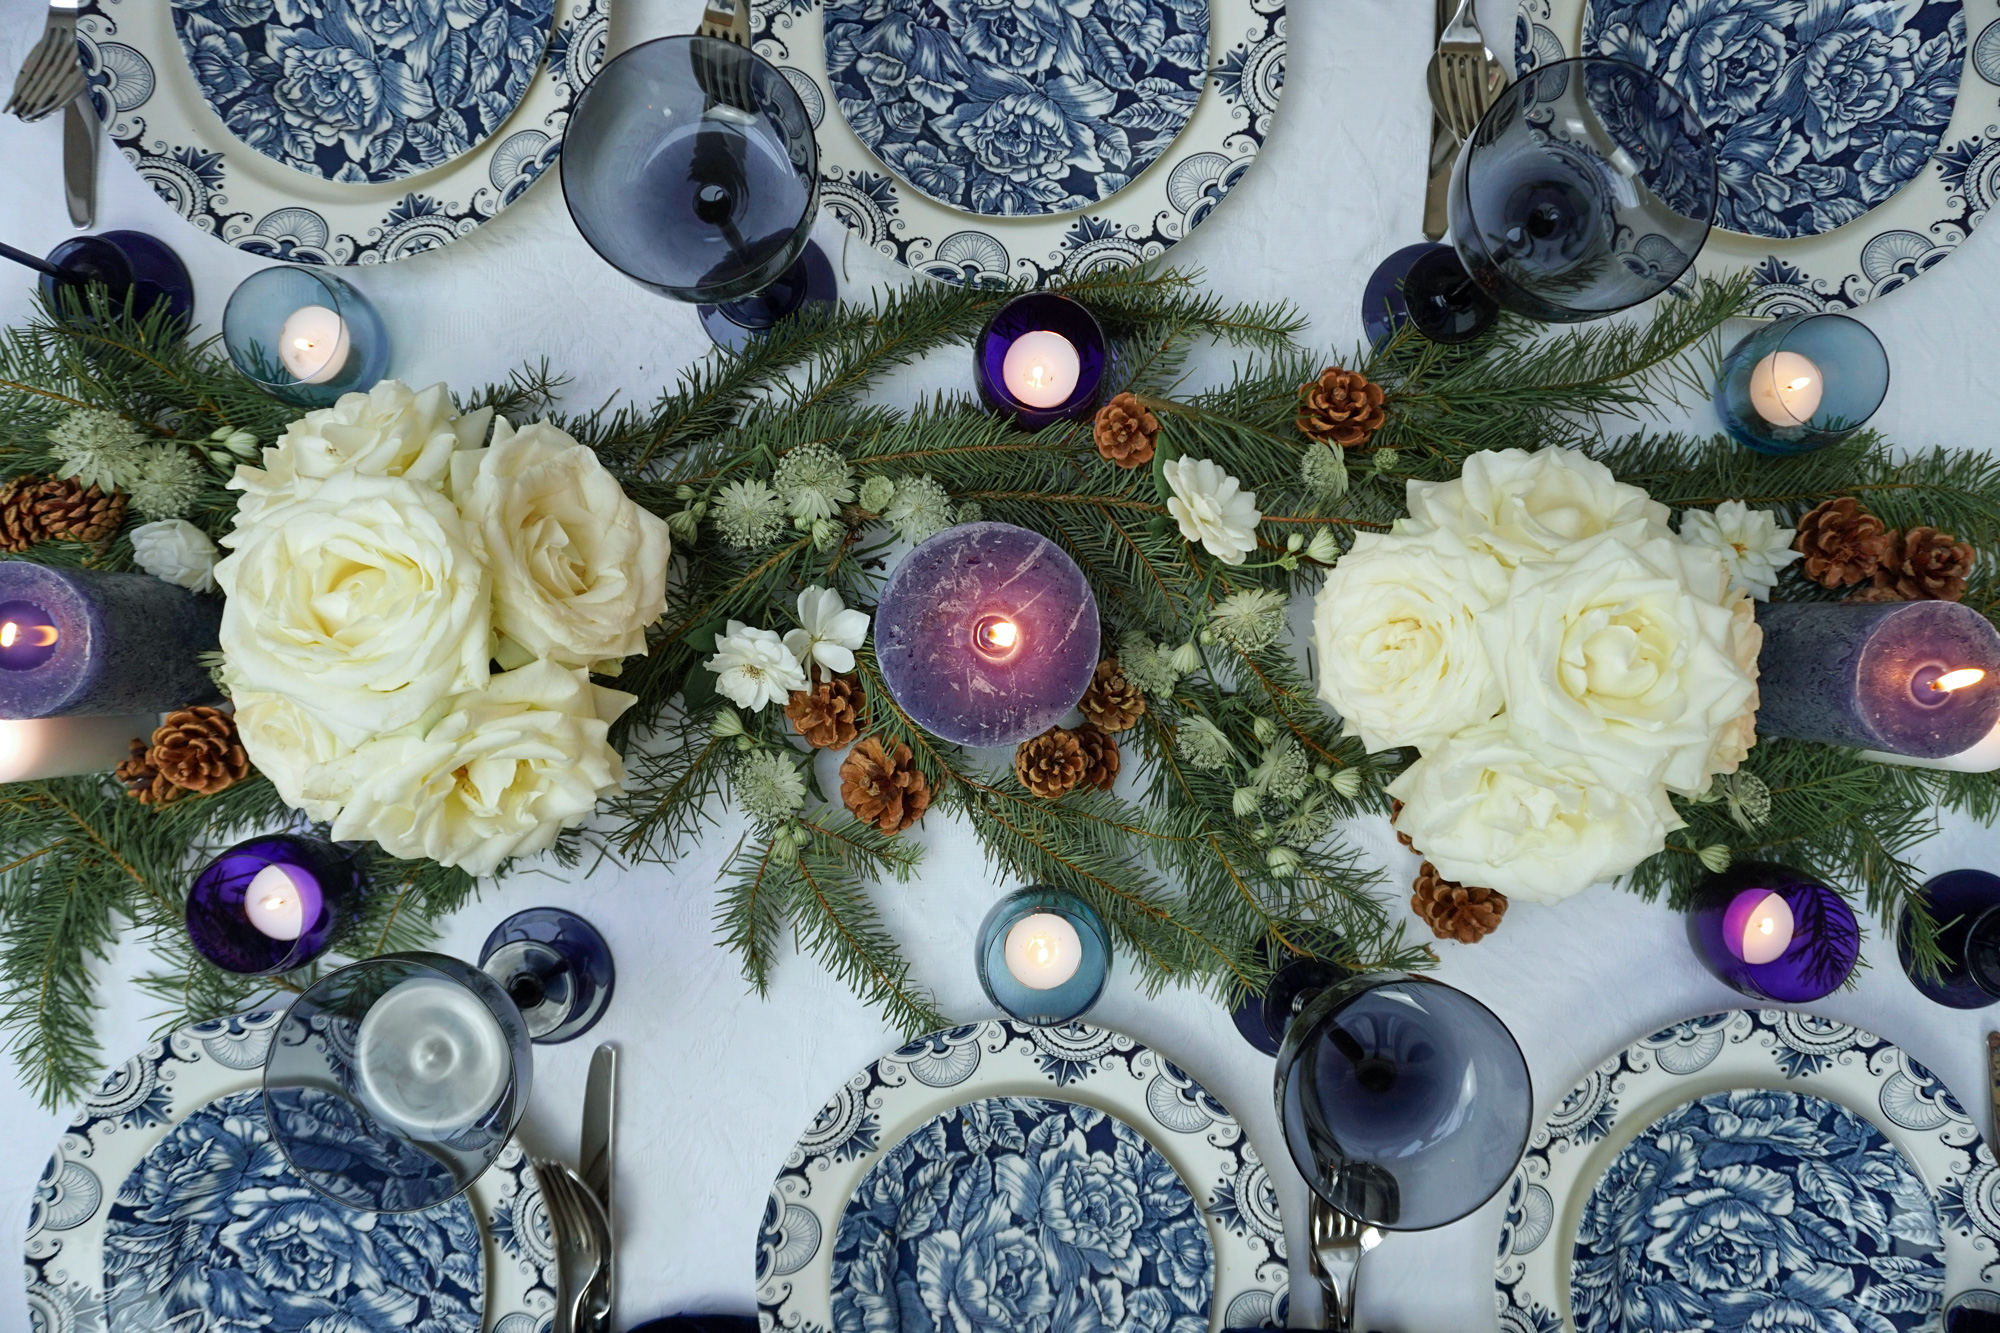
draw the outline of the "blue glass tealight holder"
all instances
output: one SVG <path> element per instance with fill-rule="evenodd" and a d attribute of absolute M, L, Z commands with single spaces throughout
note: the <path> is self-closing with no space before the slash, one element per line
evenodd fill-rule
<path fill-rule="evenodd" d="M 226 306 L 223 322 L 224 343 L 235 367 L 281 401 L 305 408 L 327 407 L 348 392 L 367 392 L 388 372 L 391 344 L 384 322 L 372 303 L 350 283 L 331 273 L 309 267 L 279 266 L 258 271 L 237 287 Z"/>
<path fill-rule="evenodd" d="M 324 840 L 289 834 L 256 837 L 229 847 L 198 873 L 191 887 L 185 909 L 186 927 L 197 952 L 220 969 L 242 975 L 278 975 L 306 966 L 326 953 L 355 912 L 366 881 L 358 862 L 345 848 Z"/>
<path fill-rule="evenodd" d="M 1752 450 L 1775 456 L 1797 455 L 1833 444 L 1860 428 L 1881 405 L 1889 384 L 1889 362 L 1880 342 L 1864 324 L 1837 314 L 1801 314 L 1777 320 L 1739 341 L 1724 358 L 1714 400 L 1719 414 L 1731 437 Z"/>
<path fill-rule="evenodd" d="M 979 927 L 975 969 L 988 999 L 1016 1020 L 1038 1026 L 1055 1026 L 1078 1018 L 1095 1004 L 1103 992 L 1111 961 L 1111 938 L 1100 915 L 1076 894 L 1058 888 L 1037 886 L 1013 892 L 996 903 Z"/>
<path fill-rule="evenodd" d="M 1055 293 L 1037 292 L 1021 296 L 1005 304 L 986 325 L 974 344 L 976 385 L 983 401 L 993 410 L 1009 416 L 1023 429 L 1037 430 L 1064 420 L 1081 420 L 1095 413 L 1107 366 L 1108 341 L 1096 318 L 1080 303 Z"/>

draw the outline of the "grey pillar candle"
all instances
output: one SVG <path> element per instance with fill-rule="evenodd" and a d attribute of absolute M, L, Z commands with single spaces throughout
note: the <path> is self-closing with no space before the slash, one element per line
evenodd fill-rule
<path fill-rule="evenodd" d="M 2000 720 L 2000 634 L 1979 612 L 1954 602 L 1919 601 L 1887 604 L 1760 603 L 1756 617 L 1765 634 L 1759 661 L 1761 700 L 1755 724 L 1760 737 L 1790 737 L 1924 758 L 1941 758 L 1963 752 L 1982 741 Z M 1947 672 L 1982 671 L 1983 677 L 1948 690 Z"/>
<path fill-rule="evenodd" d="M 23 561 L 0 561 L 0 718 L 157 712 L 220 701 L 220 695 L 199 656 L 217 649 L 221 601 L 174 586 L 150 575 L 51 568 Z"/>

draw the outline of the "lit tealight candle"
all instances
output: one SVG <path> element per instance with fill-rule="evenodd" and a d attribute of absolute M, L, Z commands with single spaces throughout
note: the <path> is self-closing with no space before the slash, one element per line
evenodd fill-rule
<path fill-rule="evenodd" d="M 1818 411 L 1824 392 L 1822 373 L 1814 362 L 1795 352 L 1779 351 L 1763 357 L 1753 369 L 1749 379 L 1749 394 L 1753 408 L 1765 421 L 1778 426 L 1804 426 Z"/>
<path fill-rule="evenodd" d="M 346 366 L 352 351 L 348 325 L 333 309 L 312 304 L 295 311 L 285 322 L 280 332 L 278 354 L 286 370 L 302 383 L 317 384 L 332 381 Z"/>
<path fill-rule="evenodd" d="M 973 636 L 975 648 L 989 657 L 1000 658 L 1010 655 L 1020 640 L 1019 627 L 1015 622 L 1001 615 L 988 615 L 976 623 Z"/>
<path fill-rule="evenodd" d="M 1006 938 L 1005 959 L 1008 972 L 1024 986 L 1034 990 L 1049 990 L 1068 982 L 1077 972 L 1082 962 L 1082 943 L 1076 927 L 1064 916 L 1046 912 L 1027 915 L 1012 926 Z"/>
<path fill-rule="evenodd" d="M 1782 957 L 1791 946 L 1796 928 L 1793 912 L 1783 895 L 1766 889 L 1751 889 L 1738 894 L 1725 913 L 1723 936 L 1730 949 L 1747 964 L 1759 965 L 1773 962 Z"/>
<path fill-rule="evenodd" d="M 287 941 L 297 940 L 306 930 L 308 907 L 317 909 L 318 889 L 303 880 L 304 872 L 274 862 L 255 873 L 245 893 L 244 912 L 251 925 L 262 934 L 274 940 Z"/>
<path fill-rule="evenodd" d="M 1023 333 L 1007 351 L 1002 368 L 1002 380 L 1008 392 L 1021 403 L 1034 408 L 1053 408 L 1061 405 L 1075 393 L 1081 373 L 1081 360 L 1076 345 L 1061 335 L 1045 329 Z"/>

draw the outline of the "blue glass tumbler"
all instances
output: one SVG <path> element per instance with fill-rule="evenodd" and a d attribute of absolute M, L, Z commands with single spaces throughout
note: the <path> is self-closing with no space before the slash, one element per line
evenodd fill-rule
<path fill-rule="evenodd" d="M 305 408 L 327 407 L 348 392 L 367 392 L 387 373 L 391 343 L 384 322 L 372 303 L 353 285 L 335 274 L 311 267 L 279 266 L 258 271 L 238 286 L 226 306 L 223 322 L 224 343 L 235 367 L 280 400 Z"/>
<path fill-rule="evenodd" d="M 164 303 L 171 318 L 185 328 L 192 324 L 195 298 L 192 280 L 184 262 L 170 246 L 150 234 L 129 230 L 115 230 L 93 235 L 70 237 L 51 250 L 46 259 L 72 276 L 72 282 L 101 282 L 109 291 L 114 304 L 129 299 L 133 313 L 142 319 Z M 40 281 L 42 292 L 52 300 L 65 282 L 45 274 Z"/>
<path fill-rule="evenodd" d="M 1714 401 L 1728 434 L 1746 447 L 1767 455 L 1787 456 L 1810 452 L 1841 440 L 1865 424 L 1885 398 L 1890 378 L 1887 354 L 1872 331 L 1855 319 L 1835 314 L 1800 314 L 1777 320 L 1741 339 L 1723 359 Z"/>
<path fill-rule="evenodd" d="M 279 975 L 305 966 L 325 953 L 354 914 L 366 880 L 354 855 L 336 843 L 291 834 L 256 836 L 226 849 L 196 875 L 185 908 L 186 926 L 196 950 L 219 969 L 245 975 Z"/>
<path fill-rule="evenodd" d="M 975 956 L 977 976 L 988 999 L 1015 1019 L 1037 1026 L 1056 1026 L 1080 1017 L 1098 1001 L 1106 984 L 1111 960 L 1111 939 L 1101 916 L 1076 894 L 1058 888 L 1036 886 L 1010 893 L 993 906 L 980 926 Z"/>

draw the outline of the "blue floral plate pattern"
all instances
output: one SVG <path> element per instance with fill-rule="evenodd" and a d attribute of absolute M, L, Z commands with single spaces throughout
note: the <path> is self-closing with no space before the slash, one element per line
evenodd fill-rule
<path fill-rule="evenodd" d="M 834 1241 L 834 1333 L 957 1333 L 967 1327 L 999 1333 L 1098 1333 L 1132 1319 L 1142 1328 L 1206 1333 L 1215 1259 L 1204 1219 L 1179 1175 L 1138 1131 L 1098 1109 L 1046 1098 L 990 1098 L 954 1108 L 911 1133 L 871 1168 L 845 1209 Z"/>
<path fill-rule="evenodd" d="M 756 1278 L 761 1333 L 933 1333 L 1200 1333 L 1212 1327 L 1284 1327 L 1288 1310 L 1288 1265 L 1275 1187 L 1260 1157 L 1231 1113 L 1173 1063 L 1124 1034 L 1076 1023 L 1050 1029 L 993 1019 L 932 1034 L 886 1055 L 849 1079 L 817 1115 L 778 1172 L 757 1241 Z M 1131 1180 L 1136 1192 L 1107 1185 L 1103 1158 Z M 934 1317 L 924 1295 L 927 1284 L 947 1315 Z M 887 1197 L 900 1191 L 903 1200 L 891 1221 Z M 992 1201 L 974 1216 L 988 1178 Z M 924 1216 L 936 1196 L 942 1219 Z M 1048 1244 L 1028 1242 L 1032 1226 Z"/>
<path fill-rule="evenodd" d="M 1940 1292 L 1992 1285 L 2000 1273 L 2000 1167 L 1961 1105 L 1925 1066 L 1878 1036 L 1828 1018 L 1782 1010 L 1733 1010 L 1687 1020 L 1644 1038 L 1598 1066 L 1562 1099 L 1534 1135 L 1507 1192 L 1496 1260 L 1496 1306 L 1502 1333 L 1693 1333 L 1885 1333 L 1934 1325 Z"/>
<path fill-rule="evenodd" d="M 24 1251 L 32 1333 L 159 1333 L 168 1329 L 268 1329 L 276 1333 L 379 1333 L 405 1329 L 449 1333 L 544 1333 L 554 1319 L 556 1267 L 548 1219 L 528 1159 L 516 1143 L 457 1201 L 445 1208 L 401 1218 L 339 1209 L 290 1176 L 262 1121 L 261 1073 L 281 1012 L 258 1012 L 177 1029 L 109 1074 L 60 1139 L 30 1205 Z M 159 1285 L 169 1267 L 175 1281 Z"/>
<path fill-rule="evenodd" d="M 1944 1272 L 1941 1223 L 1926 1185 L 1902 1154 L 1874 1126 L 1835 1102 L 1790 1092 L 1743 1090 L 1709 1095 L 1679 1107 L 1643 1130 L 1613 1161 L 1585 1202 L 1574 1246 L 1570 1288 L 1572 1317 L 1585 1333 L 1651 1333 L 1680 1327 L 1720 1332 L 1822 1322 L 1827 1311 L 1840 1311 L 1859 1333 L 1906 1333 L 1929 1323 L 1942 1307 Z"/>
<path fill-rule="evenodd" d="M 1168 149 L 1194 113 L 1207 75 L 1209 0 L 1026 0 L 827 0 L 825 15 L 826 68 L 839 108 L 851 131 L 902 181 L 943 205 L 983 215 L 1015 216 L 1073 211 L 1112 197 Z"/>

